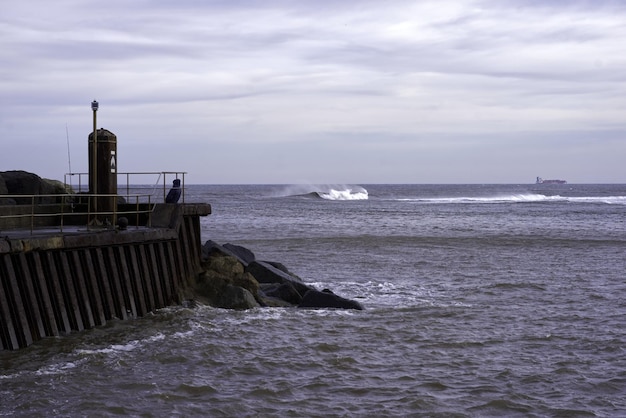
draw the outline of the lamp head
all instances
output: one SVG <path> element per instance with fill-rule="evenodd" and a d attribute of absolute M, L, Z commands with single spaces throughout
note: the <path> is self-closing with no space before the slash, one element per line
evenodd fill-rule
<path fill-rule="evenodd" d="M 99 106 L 98 102 L 95 100 L 91 103 L 91 107 L 94 112 L 98 110 L 98 106 Z"/>

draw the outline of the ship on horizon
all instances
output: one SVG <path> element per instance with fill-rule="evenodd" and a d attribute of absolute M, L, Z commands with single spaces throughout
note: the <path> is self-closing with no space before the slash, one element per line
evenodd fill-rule
<path fill-rule="evenodd" d="M 566 184 L 567 182 L 566 180 L 554 179 L 544 179 L 540 177 L 537 177 L 536 180 L 536 184 Z"/>

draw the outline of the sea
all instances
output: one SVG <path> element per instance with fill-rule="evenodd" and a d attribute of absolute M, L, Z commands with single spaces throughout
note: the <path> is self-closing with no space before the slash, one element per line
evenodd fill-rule
<path fill-rule="evenodd" d="M 112 320 L 105 326 L 57 338 L 48 338 L 20 351 L 0 351 L 0 416 L 266 417 L 626 417 L 626 184 L 598 184 L 343 185 L 187 185 L 184 201 L 211 203 L 213 214 L 201 219 L 202 239 L 245 246 L 261 260 L 280 262 L 309 284 L 361 302 L 365 310 L 262 308 L 240 311 L 185 304 L 162 309 L 147 316 L 126 321 Z"/>

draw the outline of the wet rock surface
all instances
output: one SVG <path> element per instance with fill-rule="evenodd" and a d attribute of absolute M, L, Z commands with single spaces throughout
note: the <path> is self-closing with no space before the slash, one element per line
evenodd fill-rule
<path fill-rule="evenodd" d="M 327 289 L 321 291 L 310 286 L 280 263 L 267 261 L 257 260 L 253 252 L 245 247 L 229 244 L 221 245 L 209 239 L 202 248 L 203 262 L 203 272 L 199 274 L 194 289 L 199 300 L 212 306 L 233 309 L 248 309 L 256 307 L 287 307 L 312 308 L 363 309 L 362 305 L 356 301 L 344 298 Z"/>

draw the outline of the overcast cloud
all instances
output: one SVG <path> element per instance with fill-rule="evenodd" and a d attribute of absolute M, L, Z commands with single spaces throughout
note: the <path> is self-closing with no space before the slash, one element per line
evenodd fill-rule
<path fill-rule="evenodd" d="M 621 1 L 442 0 L 430 1 L 202 1 L 198 0 L 89 2 L 77 0 L 3 2 L 0 17 L 0 136 L 2 143 L 0 170 L 22 169 L 60 180 L 67 171 L 87 171 L 87 137 L 92 129 L 91 100 L 99 100 L 98 125 L 117 134 L 120 171 L 187 171 L 189 183 L 530 183 L 537 176 L 566 179 L 572 183 L 625 183 L 626 127 L 626 8 Z"/>

